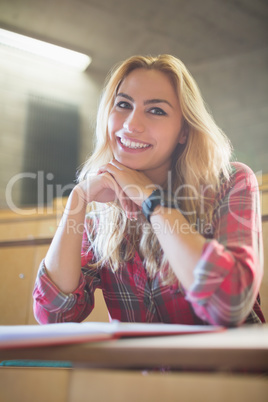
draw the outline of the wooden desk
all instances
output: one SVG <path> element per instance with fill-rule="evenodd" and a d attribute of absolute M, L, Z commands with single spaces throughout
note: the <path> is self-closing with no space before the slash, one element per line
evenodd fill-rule
<path fill-rule="evenodd" d="M 268 394 L 268 325 L 239 328 L 211 334 L 175 336 L 135 339 L 125 339 L 95 343 L 52 347 L 5 350 L 0 351 L 0 360 L 14 359 L 69 360 L 74 364 L 74 369 L 22 368 L 0 368 L 0 401 L 19 402 L 44 402 L 48 400 L 58 402 L 102 401 L 117 402 L 161 402 L 165 401 L 198 402 L 236 402 L 240 399 L 244 402 L 266 402 Z M 266 374 L 253 372 L 251 370 L 266 371 Z M 245 368 L 250 371 L 242 372 Z"/>
<path fill-rule="evenodd" d="M 204 369 L 222 371 L 248 370 L 252 371 L 259 370 L 268 372 L 268 325 L 249 326 L 226 330 L 218 333 L 156 337 L 150 337 L 125 339 L 70 345 L 10 349 L 0 350 L 0 360 L 23 359 L 71 361 L 74 366 L 123 369 L 167 367 L 177 369 L 186 369 L 197 370 Z"/>
<path fill-rule="evenodd" d="M 125 370 L 67 369 L 13 369 L 0 369 L 0 402 L 7 402 L 107 402 L 240 402 L 267 402 L 268 388 L 267 378 L 263 376 L 219 373 L 187 373 L 173 372 L 167 373 L 133 370 L 129 371 Z"/>

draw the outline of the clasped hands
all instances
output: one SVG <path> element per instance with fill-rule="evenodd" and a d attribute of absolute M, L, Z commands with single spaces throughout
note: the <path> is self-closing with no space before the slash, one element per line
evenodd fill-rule
<path fill-rule="evenodd" d="M 118 200 L 127 217 L 132 220 L 136 220 L 143 202 L 152 192 L 156 187 L 148 177 L 142 172 L 131 169 L 114 159 L 112 161 L 99 168 L 96 175 L 92 176 L 77 185 L 83 190 L 83 197 L 86 204 L 93 201 L 102 203 L 111 202 Z"/>

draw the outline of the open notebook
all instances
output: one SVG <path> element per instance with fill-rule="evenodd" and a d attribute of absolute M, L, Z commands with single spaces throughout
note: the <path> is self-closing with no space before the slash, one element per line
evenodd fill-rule
<path fill-rule="evenodd" d="M 110 323 L 102 322 L 62 323 L 42 325 L 28 325 L 0 326 L 0 349 L 8 348 L 29 347 L 68 344 L 87 342 L 91 342 L 128 337 L 155 336 L 162 336 L 184 334 L 196 334 L 201 333 L 216 332 L 224 330 L 224 327 L 214 326 L 198 326 L 174 324 L 154 323 L 122 323 L 114 320 Z"/>

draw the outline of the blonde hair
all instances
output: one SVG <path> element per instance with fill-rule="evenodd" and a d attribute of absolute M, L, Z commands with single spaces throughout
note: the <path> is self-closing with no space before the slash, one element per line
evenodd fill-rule
<path fill-rule="evenodd" d="M 231 146 L 229 140 L 216 124 L 207 109 L 195 81 L 183 63 L 178 59 L 170 55 L 161 55 L 157 57 L 145 56 L 134 56 L 126 60 L 113 70 L 107 80 L 102 96 L 97 116 L 95 151 L 84 165 L 79 176 L 79 181 L 84 180 L 101 166 L 111 160 L 113 156 L 108 137 L 108 119 L 119 86 L 129 73 L 137 68 L 154 69 L 163 72 L 169 77 L 178 97 L 183 118 L 183 126 L 187 136 L 186 144 L 177 146 L 172 157 L 171 180 L 173 192 L 180 189 L 181 208 L 189 222 L 197 227 L 198 221 L 204 220 L 209 224 L 212 220 L 213 202 L 222 178 L 228 180 L 230 169 Z M 168 265 L 154 232 L 141 214 L 138 220 L 135 224 L 127 219 L 123 210 L 115 203 L 111 203 L 104 208 L 96 203 L 92 203 L 90 210 L 87 230 L 90 244 L 97 262 L 92 266 L 110 265 L 111 269 L 117 270 L 120 265 L 134 257 L 137 245 L 148 273 L 152 278 L 159 270 L 166 282 L 174 280 L 172 272 Z"/>

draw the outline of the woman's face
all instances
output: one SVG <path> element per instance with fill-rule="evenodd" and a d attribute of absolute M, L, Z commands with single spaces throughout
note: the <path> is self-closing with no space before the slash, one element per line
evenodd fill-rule
<path fill-rule="evenodd" d="M 172 154 L 177 144 L 185 142 L 186 137 L 182 129 L 182 115 L 177 95 L 167 75 L 157 70 L 148 70 L 141 68 L 133 71 L 124 79 L 120 86 L 108 119 L 108 127 L 109 139 L 115 159 L 126 166 L 133 169 L 143 171 L 148 177 L 152 178 L 165 177 L 170 167 Z"/>

